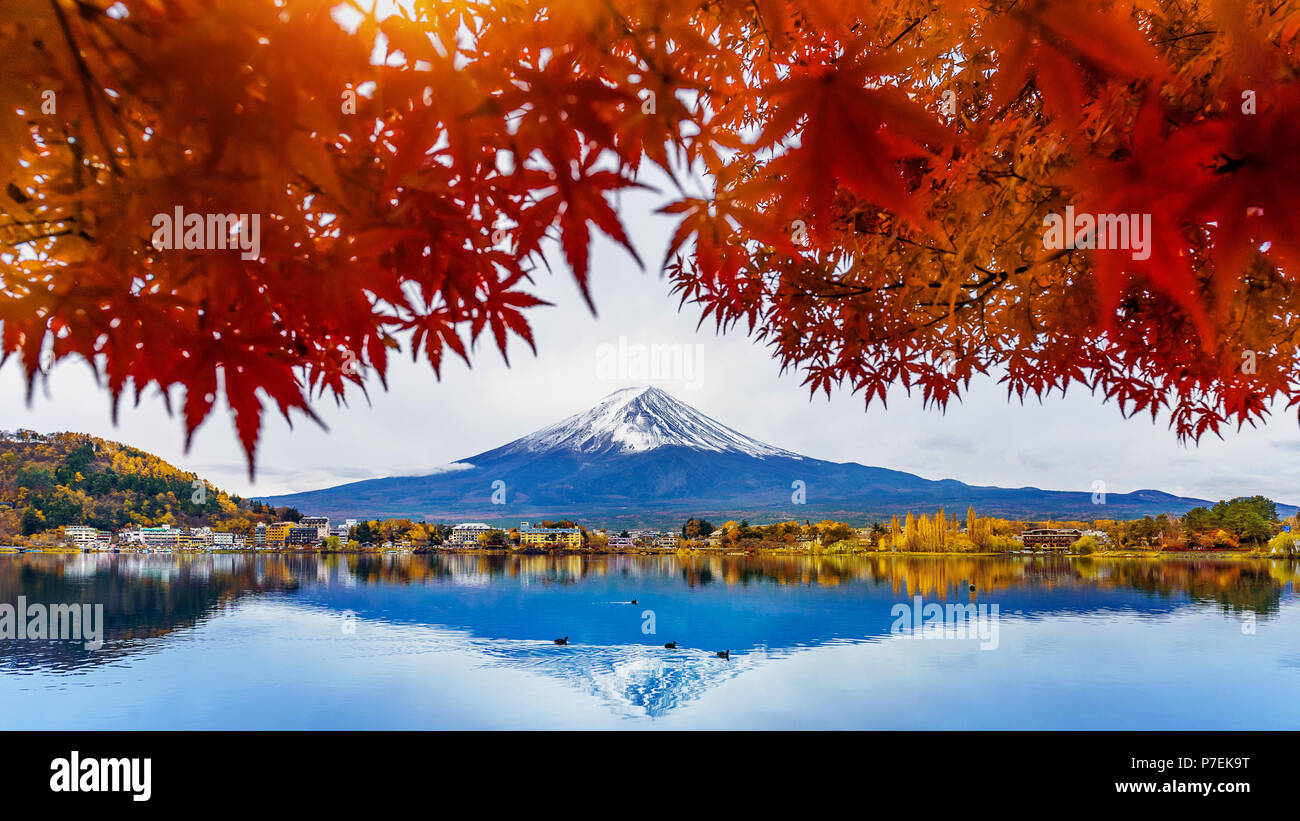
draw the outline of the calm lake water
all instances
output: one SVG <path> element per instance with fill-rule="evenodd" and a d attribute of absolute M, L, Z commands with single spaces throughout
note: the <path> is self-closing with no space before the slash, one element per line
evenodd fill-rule
<path fill-rule="evenodd" d="M 104 606 L 104 647 L 94 651 L 72 641 L 0 640 L 0 729 L 643 728 L 1209 729 L 1300 728 L 1300 565 L 1269 561 L 906 557 L 568 557 L 441 555 L 21 555 L 0 555 L 0 604 L 93 602 Z M 926 628 L 909 612 L 918 605 L 976 604 L 975 621 Z"/>

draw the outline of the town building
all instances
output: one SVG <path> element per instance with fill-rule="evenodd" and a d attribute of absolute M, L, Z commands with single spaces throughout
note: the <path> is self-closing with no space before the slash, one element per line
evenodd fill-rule
<path fill-rule="evenodd" d="M 117 535 L 117 544 L 125 547 L 144 546 L 144 539 L 141 530 L 138 526 L 134 526 L 120 529 Z"/>
<path fill-rule="evenodd" d="M 267 526 L 266 531 L 266 546 L 271 548 L 282 547 L 286 544 L 289 532 L 295 525 L 290 522 L 276 522 Z"/>
<path fill-rule="evenodd" d="M 253 538 L 255 550 L 265 547 L 267 539 L 267 528 L 265 523 L 260 522 L 255 525 Z"/>
<path fill-rule="evenodd" d="M 244 536 L 239 534 L 218 532 L 212 534 L 212 549 L 217 550 L 232 550 L 243 549 L 245 540 Z"/>
<path fill-rule="evenodd" d="M 180 549 L 195 550 L 204 550 L 210 547 L 210 530 L 207 534 L 194 530 L 178 530 L 176 538 L 176 547 Z"/>
<path fill-rule="evenodd" d="M 521 522 L 519 529 L 521 546 L 548 547 L 581 548 L 582 544 L 582 536 L 579 528 L 549 528 L 533 527 L 530 522 Z"/>
<path fill-rule="evenodd" d="M 1077 529 L 1060 529 L 1038 528 L 1025 531 L 1020 537 L 1022 544 L 1026 547 L 1060 550 L 1067 549 L 1082 537 L 1082 532 Z"/>
<path fill-rule="evenodd" d="M 109 542 L 108 534 L 93 527 L 81 525 L 73 525 L 63 527 L 65 539 L 72 545 L 84 549 L 101 545 L 105 545 Z"/>
<path fill-rule="evenodd" d="M 489 524 L 474 522 L 455 525 L 447 541 L 447 545 L 454 547 L 479 547 L 479 536 L 488 533 L 494 529 Z"/>
<path fill-rule="evenodd" d="M 317 538 L 322 541 L 330 535 L 330 520 L 326 517 L 303 517 L 298 524 L 301 527 L 308 527 L 315 528 L 317 532 Z"/>
<path fill-rule="evenodd" d="M 153 549 L 173 549 L 179 546 L 181 533 L 180 529 L 174 529 L 168 524 L 155 527 L 143 527 L 139 529 L 143 543 L 147 547 Z"/>
<path fill-rule="evenodd" d="M 318 529 L 315 527 L 294 526 L 289 528 L 286 534 L 285 545 L 295 547 L 313 546 L 319 543 L 321 540 Z"/>
<path fill-rule="evenodd" d="M 657 534 L 653 541 L 653 546 L 660 549 L 676 549 L 678 541 L 678 535 L 672 532 L 665 532 Z"/>

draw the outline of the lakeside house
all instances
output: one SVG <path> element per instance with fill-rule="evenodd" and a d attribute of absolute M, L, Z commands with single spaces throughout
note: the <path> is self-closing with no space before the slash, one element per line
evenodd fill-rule
<path fill-rule="evenodd" d="M 581 548 L 582 544 L 581 530 L 577 528 L 553 528 L 533 527 L 530 522 L 524 521 L 519 525 L 520 546 L 553 547 Z"/>
<path fill-rule="evenodd" d="M 655 548 L 662 549 L 677 549 L 679 536 L 675 533 L 670 531 L 666 531 L 655 535 L 652 543 Z"/>
<path fill-rule="evenodd" d="M 1079 529 L 1062 529 L 1038 528 L 1025 531 L 1020 537 L 1022 543 L 1025 547 L 1040 548 L 1055 550 L 1063 550 L 1068 548 L 1080 539 L 1084 534 Z"/>
<path fill-rule="evenodd" d="M 111 540 L 111 534 L 106 531 L 101 531 L 92 527 L 82 525 L 64 526 L 64 535 L 72 545 L 84 549 L 102 546 L 107 547 Z"/>
<path fill-rule="evenodd" d="M 122 528 L 115 533 L 86 525 L 67 525 L 62 528 L 63 544 L 85 550 L 117 547 L 159 550 L 244 550 L 251 546 L 257 548 L 307 547 L 319 545 L 324 540 L 320 535 L 321 524 L 319 517 L 308 527 L 300 523 L 282 522 L 269 525 L 257 523 L 252 538 L 239 533 L 214 531 L 210 526 L 187 528 L 168 524 L 153 526 L 132 525 Z M 324 520 L 326 531 L 328 536 L 328 520 Z"/>
<path fill-rule="evenodd" d="M 479 536 L 487 534 L 495 528 L 485 523 L 477 522 L 468 522 L 455 525 L 445 544 L 451 547 L 479 547 Z"/>
<path fill-rule="evenodd" d="M 276 548 L 283 547 L 288 543 L 289 533 L 296 525 L 291 522 L 276 522 L 266 526 L 265 541 L 265 545 L 270 548 Z"/>
<path fill-rule="evenodd" d="M 139 528 L 140 539 L 147 548 L 170 549 L 179 547 L 181 533 L 180 529 L 174 529 L 168 524 L 155 527 L 143 527 Z"/>
<path fill-rule="evenodd" d="M 325 538 L 319 535 L 319 530 L 315 527 L 293 526 L 288 529 L 285 536 L 285 545 L 292 547 L 304 547 L 313 546 Z"/>
<path fill-rule="evenodd" d="M 246 543 L 246 539 L 245 535 L 226 532 L 216 532 L 212 534 L 212 549 L 217 550 L 241 550 L 245 548 Z"/>
<path fill-rule="evenodd" d="M 315 530 L 317 540 L 322 541 L 330 535 L 330 521 L 328 517 L 304 517 L 298 522 L 298 526 L 304 528 L 311 528 Z"/>

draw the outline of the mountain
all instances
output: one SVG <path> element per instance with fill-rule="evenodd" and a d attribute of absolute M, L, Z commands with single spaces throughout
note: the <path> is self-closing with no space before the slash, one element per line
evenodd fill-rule
<path fill-rule="evenodd" d="M 741 434 L 702 414 L 656 387 L 640 387 L 616 391 L 589 410 L 542 429 L 489 453 L 498 455 L 543 454 L 558 452 L 582 454 L 591 457 L 643 453 L 660 448 L 680 448 L 713 453 L 736 453 L 759 458 L 773 457 L 802 458 L 796 454 L 773 447 Z"/>
<path fill-rule="evenodd" d="M 22 429 L 12 432 L 0 431 L 0 545 L 45 543 L 53 540 L 62 526 L 87 525 L 106 530 L 116 530 L 127 525 L 158 525 L 203 526 L 249 534 L 256 522 L 296 517 L 296 511 L 275 511 L 223 491 L 147 452 L 121 444 L 80 433 L 64 432 L 45 434 Z"/>
<path fill-rule="evenodd" d="M 679 525 L 686 516 L 753 520 L 833 518 L 860 525 L 896 513 L 944 508 L 960 512 L 973 505 L 981 514 L 1028 519 L 1067 518 L 1127 518 L 1181 512 L 1209 502 L 1148 490 L 1106 495 L 1104 505 L 1092 504 L 1092 493 L 974 486 L 950 479 L 934 480 L 884 468 L 811 459 L 767 444 L 737 432 L 655 387 L 617 390 L 594 407 L 490 451 L 471 456 L 425 476 L 372 479 L 319 490 L 267 498 L 267 502 L 329 517 L 407 517 L 434 520 L 481 520 L 504 525 L 535 518 L 576 518 L 620 527 Z M 804 504 L 793 503 L 799 486 L 805 493 Z M 1296 508 L 1279 504 L 1279 514 L 1288 515 Z"/>

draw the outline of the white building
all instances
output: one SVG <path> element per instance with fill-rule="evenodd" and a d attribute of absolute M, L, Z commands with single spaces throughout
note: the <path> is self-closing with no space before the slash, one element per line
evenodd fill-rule
<path fill-rule="evenodd" d="M 676 533 L 670 532 L 663 532 L 655 536 L 654 545 L 656 548 L 667 549 L 676 548 L 678 538 Z"/>
<path fill-rule="evenodd" d="M 246 540 L 244 536 L 239 534 L 220 532 L 216 532 L 212 534 L 211 548 L 215 550 L 240 550 L 244 549 Z"/>
<path fill-rule="evenodd" d="M 91 527 L 82 525 L 64 526 L 64 534 L 69 543 L 80 548 L 85 548 L 108 543 L 108 534 Z"/>
<path fill-rule="evenodd" d="M 453 527 L 451 534 L 447 541 L 448 546 L 459 547 L 477 547 L 479 543 L 479 536 L 495 529 L 486 523 L 471 522 L 459 524 Z"/>
<path fill-rule="evenodd" d="M 122 546 L 143 546 L 145 543 L 144 536 L 139 526 L 120 529 L 118 533 L 117 540 L 118 544 Z"/>
<path fill-rule="evenodd" d="M 181 530 L 172 528 L 168 523 L 157 527 L 144 527 L 140 529 L 144 544 L 151 548 L 174 548 L 179 546 Z"/>
<path fill-rule="evenodd" d="M 317 538 L 322 541 L 330 535 L 330 520 L 326 517 L 303 517 L 298 524 L 299 527 L 305 527 L 315 528 L 317 532 Z"/>

